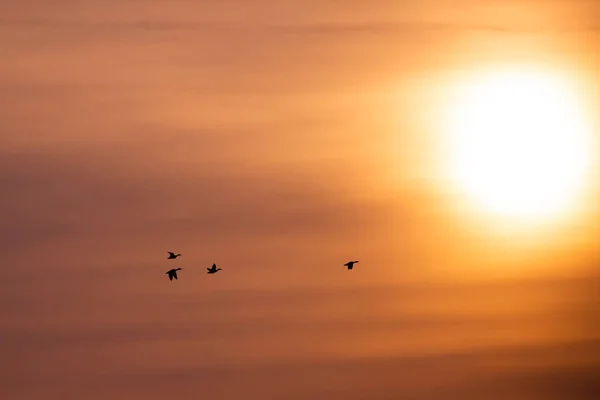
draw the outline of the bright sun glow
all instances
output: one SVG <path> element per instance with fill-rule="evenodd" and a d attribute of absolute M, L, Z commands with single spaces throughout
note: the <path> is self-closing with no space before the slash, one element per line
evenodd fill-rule
<path fill-rule="evenodd" d="M 521 218 L 535 218 L 552 216 L 567 208 L 583 182 L 589 158 L 589 145 L 590 129 L 574 94 L 565 83 L 556 76 L 536 71 L 500 71 L 479 76 L 461 86 L 453 102 L 452 121 L 450 125 L 451 151 L 453 159 L 451 166 L 452 177 L 477 204 L 486 210 L 502 216 L 517 216 Z"/>

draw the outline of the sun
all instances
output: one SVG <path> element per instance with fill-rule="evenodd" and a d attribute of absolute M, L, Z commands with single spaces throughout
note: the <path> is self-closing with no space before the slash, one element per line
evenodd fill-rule
<path fill-rule="evenodd" d="M 567 208 L 583 183 L 589 160 L 590 137 L 591 133 L 576 97 L 566 81 L 553 74 L 529 70 L 503 70 L 476 75 L 461 84 L 452 101 L 449 129 L 451 164 L 448 171 L 458 187 L 480 208 L 503 217 L 540 218 L 554 215 Z"/>

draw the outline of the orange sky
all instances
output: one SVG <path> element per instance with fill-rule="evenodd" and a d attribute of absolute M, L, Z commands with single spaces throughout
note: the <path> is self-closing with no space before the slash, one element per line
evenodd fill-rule
<path fill-rule="evenodd" d="M 590 111 L 600 108 L 600 7 L 597 1 L 353 0 L 180 0 L 149 2 L 137 0 L 0 0 L 0 153 L 2 278 L 0 282 L 0 397 L 8 399 L 195 399 L 201 396 L 222 399 L 528 399 L 596 399 L 600 390 L 594 373 L 600 366 L 598 347 L 599 185 L 592 185 L 577 218 L 520 235 L 458 213 L 440 177 L 436 108 L 446 85 L 469 69 L 501 64 L 533 63 L 562 69 L 580 85 Z M 169 282 L 163 272 L 174 266 L 184 267 L 177 282 Z M 203 270 L 215 261 L 224 271 L 208 277 Z M 340 266 L 350 259 L 362 260 L 352 273 Z M 184 253 L 180 260 L 166 261 L 169 250 Z M 600 122 L 594 113 L 595 135 Z"/>

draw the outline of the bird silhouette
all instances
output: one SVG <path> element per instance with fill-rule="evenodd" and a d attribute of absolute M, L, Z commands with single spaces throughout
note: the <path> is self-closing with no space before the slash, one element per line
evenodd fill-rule
<path fill-rule="evenodd" d="M 360 262 L 358 261 L 350 261 L 343 265 L 346 266 L 347 266 L 348 270 L 352 270 L 354 266 L 354 264 Z"/>
<path fill-rule="evenodd" d="M 181 256 L 181 254 L 176 254 L 172 252 L 166 252 L 170 255 L 166 258 L 169 259 L 174 259 L 178 257 L 179 256 Z"/>
<path fill-rule="evenodd" d="M 168 274 L 170 280 L 172 281 L 174 277 L 177 281 L 178 278 L 177 275 L 177 271 L 180 270 L 182 270 L 182 268 L 178 268 L 176 269 L 172 269 L 166 272 L 166 274 Z"/>
<path fill-rule="evenodd" d="M 216 265 L 217 264 L 213 264 L 211 268 L 207 268 L 207 274 L 213 274 L 220 270 L 222 270 L 221 268 L 217 268 Z"/>

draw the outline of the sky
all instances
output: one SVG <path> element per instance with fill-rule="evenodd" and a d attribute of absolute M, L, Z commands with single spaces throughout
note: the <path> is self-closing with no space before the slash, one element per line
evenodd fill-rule
<path fill-rule="evenodd" d="M 143 1 L 139 0 L 0 0 L 0 185 L 0 249 L 3 255 L 0 284 L 0 397 L 8 399 L 195 399 L 201 396 L 223 399 L 431 400 L 436 399 L 595 399 L 599 397 L 600 343 L 598 296 L 600 185 L 591 184 L 573 218 L 528 230 L 502 228 L 492 220 L 464 213 L 442 176 L 444 150 L 439 137 L 439 112 L 447 87 L 470 71 L 497 65 L 534 64 L 561 70 L 578 82 L 589 110 L 600 108 L 600 5 L 595 0 L 395 0 L 204 0 Z M 167 281 L 166 270 L 183 267 L 176 282 Z M 213 276 L 204 272 L 213 262 L 224 269 Z M 166 260 L 167 250 L 184 254 L 176 260 Z M 351 272 L 342 263 L 361 260 Z M 592 123 L 598 135 L 600 122 L 595 111 Z"/>

